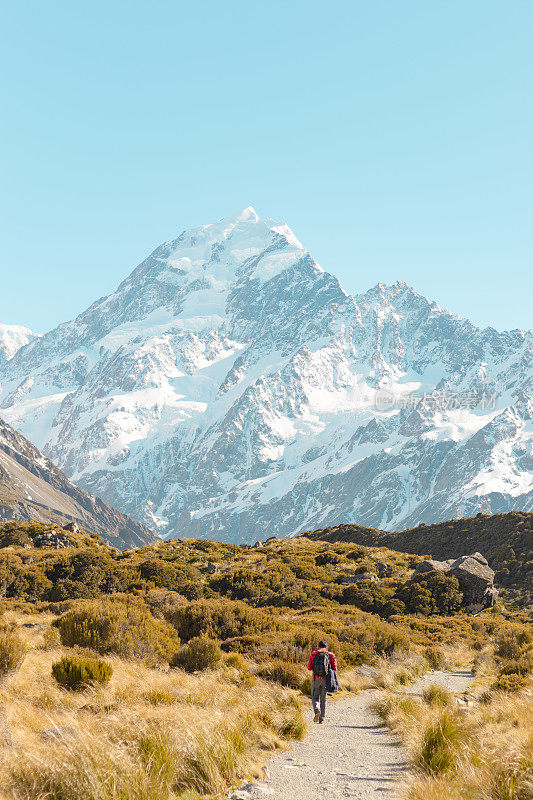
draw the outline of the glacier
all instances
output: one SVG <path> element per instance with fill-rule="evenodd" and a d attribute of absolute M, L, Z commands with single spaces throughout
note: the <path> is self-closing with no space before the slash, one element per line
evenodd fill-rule
<path fill-rule="evenodd" d="M 532 331 L 482 329 L 427 300 L 405 283 L 378 284 L 362 295 L 350 296 L 335 277 L 320 267 L 286 224 L 262 219 L 251 207 L 217 223 L 193 228 L 157 248 L 108 296 L 98 300 L 79 316 L 38 338 L 32 337 L 0 364 L 0 415 L 35 444 L 77 484 L 167 537 L 196 536 L 246 543 L 272 535 L 290 536 L 309 529 L 350 521 L 391 530 L 491 508 L 492 512 L 533 509 Z"/>

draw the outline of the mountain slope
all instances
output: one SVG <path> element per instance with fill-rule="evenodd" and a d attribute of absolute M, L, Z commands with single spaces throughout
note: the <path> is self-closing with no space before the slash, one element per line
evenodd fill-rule
<path fill-rule="evenodd" d="M 533 513 L 512 512 L 501 514 L 490 515 L 479 513 L 474 517 L 448 520 L 430 525 L 420 525 L 413 529 L 395 532 L 388 532 L 350 524 L 343 524 L 304 534 L 305 538 L 315 541 L 348 542 L 368 546 L 386 547 L 398 552 L 429 556 L 438 560 L 457 558 L 465 553 L 480 552 L 486 557 L 492 568 L 496 570 L 496 583 L 506 589 L 505 598 L 519 600 L 523 606 L 533 602 Z"/>
<path fill-rule="evenodd" d="M 20 348 L 40 336 L 36 334 L 26 327 L 21 325 L 12 325 L 0 324 L 0 366 L 4 363 L 11 359 Z"/>
<path fill-rule="evenodd" d="M 120 549 L 146 544 L 154 540 L 154 536 L 147 528 L 71 483 L 62 472 L 58 469 L 31 444 L 13 429 L 0 419 L 0 520 L 32 520 L 65 524 L 74 520 L 88 533 L 96 533 L 109 543 Z"/>
<path fill-rule="evenodd" d="M 361 296 L 347 296 L 336 278 L 321 269 L 286 225 L 263 220 L 250 208 L 217 224 L 194 228 L 156 249 L 110 296 L 97 301 L 80 316 L 23 347 L 0 370 L 2 413 L 81 485 L 141 521 L 158 526 L 162 533 L 248 541 L 273 533 L 284 536 L 322 525 L 351 521 L 391 529 L 453 517 L 459 503 L 464 514 L 476 511 L 481 498 L 491 499 L 493 512 L 533 507 L 531 395 L 532 332 L 483 330 L 431 303 L 403 283 L 376 286 Z"/>

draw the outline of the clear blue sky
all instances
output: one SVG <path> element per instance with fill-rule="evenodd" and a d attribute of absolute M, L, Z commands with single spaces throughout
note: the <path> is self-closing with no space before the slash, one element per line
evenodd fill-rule
<path fill-rule="evenodd" d="M 117 285 L 154 247 L 190 226 L 217 220 L 252 204 L 261 215 L 286 220 L 316 259 L 354 294 L 382 281 L 405 280 L 428 297 L 484 326 L 492 323 L 497 328 L 532 327 L 533 199 L 533 2 L 488 0 L 323 2 L 293 0 L 261 2 L 95 1 L 26 0 L 4 6 L 2 31 L 2 161 L 0 322 L 23 323 L 40 332 L 78 313 Z"/>

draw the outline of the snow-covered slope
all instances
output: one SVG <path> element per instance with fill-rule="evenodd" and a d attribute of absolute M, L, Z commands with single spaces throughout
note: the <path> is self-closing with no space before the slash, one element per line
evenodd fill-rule
<path fill-rule="evenodd" d="M 45 522 L 53 522 L 63 525 L 73 521 L 77 522 L 86 533 L 99 535 L 106 541 L 119 549 L 142 545 L 155 540 L 154 534 L 143 525 L 133 520 L 87 492 L 71 483 L 64 474 L 20 434 L 0 419 L 0 520 L 31 520 Z"/>
<path fill-rule="evenodd" d="M 321 269 L 286 225 L 260 220 L 252 208 L 218 223 L 195 228 L 160 246 L 108 297 L 98 300 L 83 314 L 24 347 L 0 370 L 2 414 L 66 471 L 70 478 L 129 514 L 171 536 L 194 535 L 246 542 L 272 534 L 287 535 L 344 520 L 391 529 L 453 517 L 459 503 L 464 514 L 477 510 L 481 498 L 491 498 L 493 511 L 532 508 L 532 332 L 483 330 L 427 301 L 406 284 L 378 285 L 359 297 L 347 296 L 336 278 Z"/>
<path fill-rule="evenodd" d="M 20 348 L 39 336 L 26 327 L 21 325 L 14 325 L 0 324 L 0 366 L 7 361 L 11 359 Z"/>

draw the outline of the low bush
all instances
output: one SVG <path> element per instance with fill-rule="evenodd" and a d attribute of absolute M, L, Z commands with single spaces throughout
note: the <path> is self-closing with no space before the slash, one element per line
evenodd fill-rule
<path fill-rule="evenodd" d="M 183 669 L 188 672 L 205 671 L 203 670 L 215 668 L 220 664 L 222 657 L 222 652 L 218 643 L 204 635 L 193 638 L 172 657 L 170 661 L 170 666 Z"/>
<path fill-rule="evenodd" d="M 182 641 L 187 641 L 204 633 L 213 638 L 221 640 L 259 633 L 269 630 L 276 629 L 279 625 L 273 617 L 262 612 L 239 601 L 213 599 L 193 601 L 171 613 L 168 618 L 175 627 Z"/>
<path fill-rule="evenodd" d="M 248 671 L 248 667 L 247 663 L 245 659 L 240 653 L 236 652 L 230 652 L 224 656 L 224 664 L 229 667 L 234 668 L 240 671 Z"/>
<path fill-rule="evenodd" d="M 179 647 L 179 639 L 173 627 L 166 622 L 154 618 L 142 602 L 133 598 L 116 597 L 111 600 L 107 598 L 87 602 L 68 612 L 57 621 L 62 643 L 70 647 L 81 646 L 102 654 L 114 653 L 122 657 L 141 660 L 152 666 L 169 659 Z"/>
<path fill-rule="evenodd" d="M 498 658 L 510 660 L 518 660 L 525 654 L 533 648 L 533 633 L 524 626 L 513 626 L 498 636 L 495 650 L 495 654 Z"/>
<path fill-rule="evenodd" d="M 492 689 L 503 692 L 515 692 L 520 690 L 525 684 L 526 680 L 522 675 L 515 673 L 511 673 L 509 674 L 500 674 L 494 683 Z"/>
<path fill-rule="evenodd" d="M 437 613 L 442 614 L 454 614 L 460 609 L 463 597 L 456 577 L 448 575 L 442 572 L 430 572 L 415 576 L 397 590 L 397 596 L 404 604 L 409 613 L 428 615 Z"/>
<path fill-rule="evenodd" d="M 522 676 L 528 676 L 533 670 L 533 660 L 530 654 L 526 654 L 515 660 L 507 660 L 501 663 L 499 671 L 500 675 L 513 674 L 518 674 Z"/>
<path fill-rule="evenodd" d="M 66 656 L 52 665 L 52 675 L 61 686 L 67 689 L 76 691 L 81 690 L 96 684 L 103 685 L 107 684 L 112 676 L 113 670 L 110 664 L 100 659 L 89 658 L 81 656 Z"/>
<path fill-rule="evenodd" d="M 0 677 L 8 674 L 19 668 L 23 661 L 26 654 L 27 648 L 20 636 L 16 632 L 5 629 L 0 631 Z"/>
<path fill-rule="evenodd" d="M 260 668 L 257 673 L 258 677 L 279 683 L 283 686 L 295 689 L 301 689 L 304 679 L 301 669 L 296 665 L 291 663 L 287 663 L 281 660 L 275 660 Z"/>

